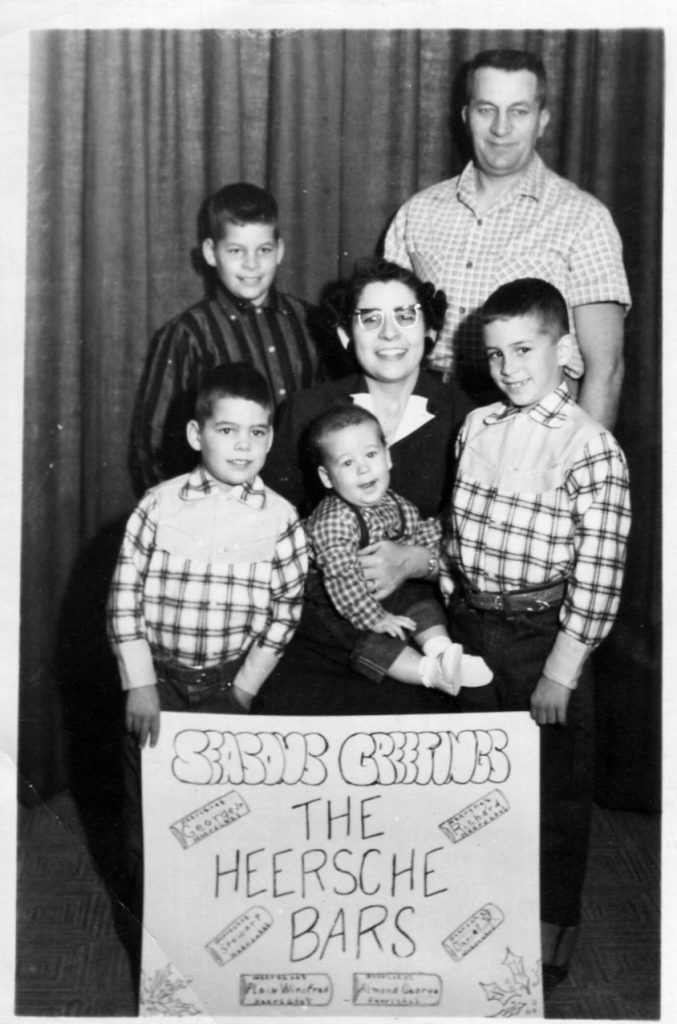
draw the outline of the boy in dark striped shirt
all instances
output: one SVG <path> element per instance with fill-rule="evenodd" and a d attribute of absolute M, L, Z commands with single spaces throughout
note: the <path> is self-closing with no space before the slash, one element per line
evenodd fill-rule
<path fill-rule="evenodd" d="M 323 378 L 318 351 L 309 320 L 312 308 L 302 300 L 276 291 L 275 276 L 284 254 L 284 243 L 279 234 L 277 205 L 272 195 L 255 185 L 243 182 L 225 186 L 206 199 L 200 211 L 198 230 L 202 256 L 214 281 L 211 294 L 164 325 L 152 340 L 135 406 L 130 459 L 137 493 L 194 468 L 195 456 L 186 442 L 186 423 L 191 419 L 198 382 L 204 371 L 218 365 L 245 361 L 265 377 L 276 405 L 292 392 L 311 386 Z"/>

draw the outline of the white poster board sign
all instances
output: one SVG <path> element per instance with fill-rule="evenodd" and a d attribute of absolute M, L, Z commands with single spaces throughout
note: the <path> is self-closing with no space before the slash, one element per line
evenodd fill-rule
<path fill-rule="evenodd" d="M 277 718 L 163 713 L 159 744 L 143 752 L 145 899 L 140 1011 L 142 1015 L 279 1016 L 384 1016 L 405 1018 L 542 1016 L 538 890 L 538 729 L 526 714 L 335 718 Z"/>

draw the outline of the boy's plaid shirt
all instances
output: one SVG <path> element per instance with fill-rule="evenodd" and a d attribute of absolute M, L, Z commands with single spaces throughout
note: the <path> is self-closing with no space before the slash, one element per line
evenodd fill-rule
<path fill-rule="evenodd" d="M 473 589 L 497 593 L 543 587 L 558 580 L 568 580 L 559 629 L 588 647 L 596 646 L 610 630 L 619 602 L 630 521 L 629 485 L 625 457 L 611 434 L 584 414 L 572 400 L 565 386 L 561 386 L 528 412 L 498 404 L 473 411 L 466 420 L 458 441 L 459 468 L 447 528 L 447 557 Z"/>
<path fill-rule="evenodd" d="M 172 480 L 146 493 L 128 522 L 108 601 L 108 635 L 114 645 L 140 639 L 147 640 L 155 657 L 165 658 L 189 667 L 208 666 L 230 661 L 246 651 L 254 641 L 281 653 L 299 624 L 307 565 L 307 547 L 304 531 L 293 507 L 256 479 L 224 495 L 200 465 L 186 478 L 177 478 L 179 502 L 189 502 L 198 517 L 193 535 L 179 529 L 164 547 L 157 543 L 159 527 L 168 533 L 160 521 L 158 491 L 175 486 Z"/>
<path fill-rule="evenodd" d="M 326 590 L 335 609 L 358 629 L 372 630 L 385 616 L 385 609 L 370 593 L 359 561 L 360 531 L 356 516 L 350 505 L 334 494 L 322 500 L 305 524 L 309 542 L 311 563 L 320 573 Z M 368 530 L 369 544 L 388 538 L 403 543 L 428 547 L 435 554 L 439 554 L 442 532 L 440 520 L 433 518 L 422 520 L 417 508 L 400 496 L 389 490 L 376 506 L 359 508 Z M 402 534 L 402 518 L 405 522 Z"/>

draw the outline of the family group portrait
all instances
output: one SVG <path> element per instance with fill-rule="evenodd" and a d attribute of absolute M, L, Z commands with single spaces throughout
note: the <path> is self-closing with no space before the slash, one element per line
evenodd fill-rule
<path fill-rule="evenodd" d="M 662 28 L 384 28 L 36 28 L 28 39 L 25 319 L 21 515 L 14 1015 L 26 1017 L 186 1016 L 426 1021 L 508 1016 L 587 1020 L 662 1020 L 661 869 L 664 734 L 662 473 L 664 190 L 666 42 Z"/>

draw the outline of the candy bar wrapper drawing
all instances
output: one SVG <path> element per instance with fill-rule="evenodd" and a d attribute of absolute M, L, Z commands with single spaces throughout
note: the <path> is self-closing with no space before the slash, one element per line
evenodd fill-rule
<path fill-rule="evenodd" d="M 139 1010 L 142 1015 L 302 1018 L 331 1017 L 419 1019 L 542 1016 L 538 875 L 538 729 L 526 714 L 288 718 L 163 713 L 159 744 L 142 755 L 146 897 Z"/>

